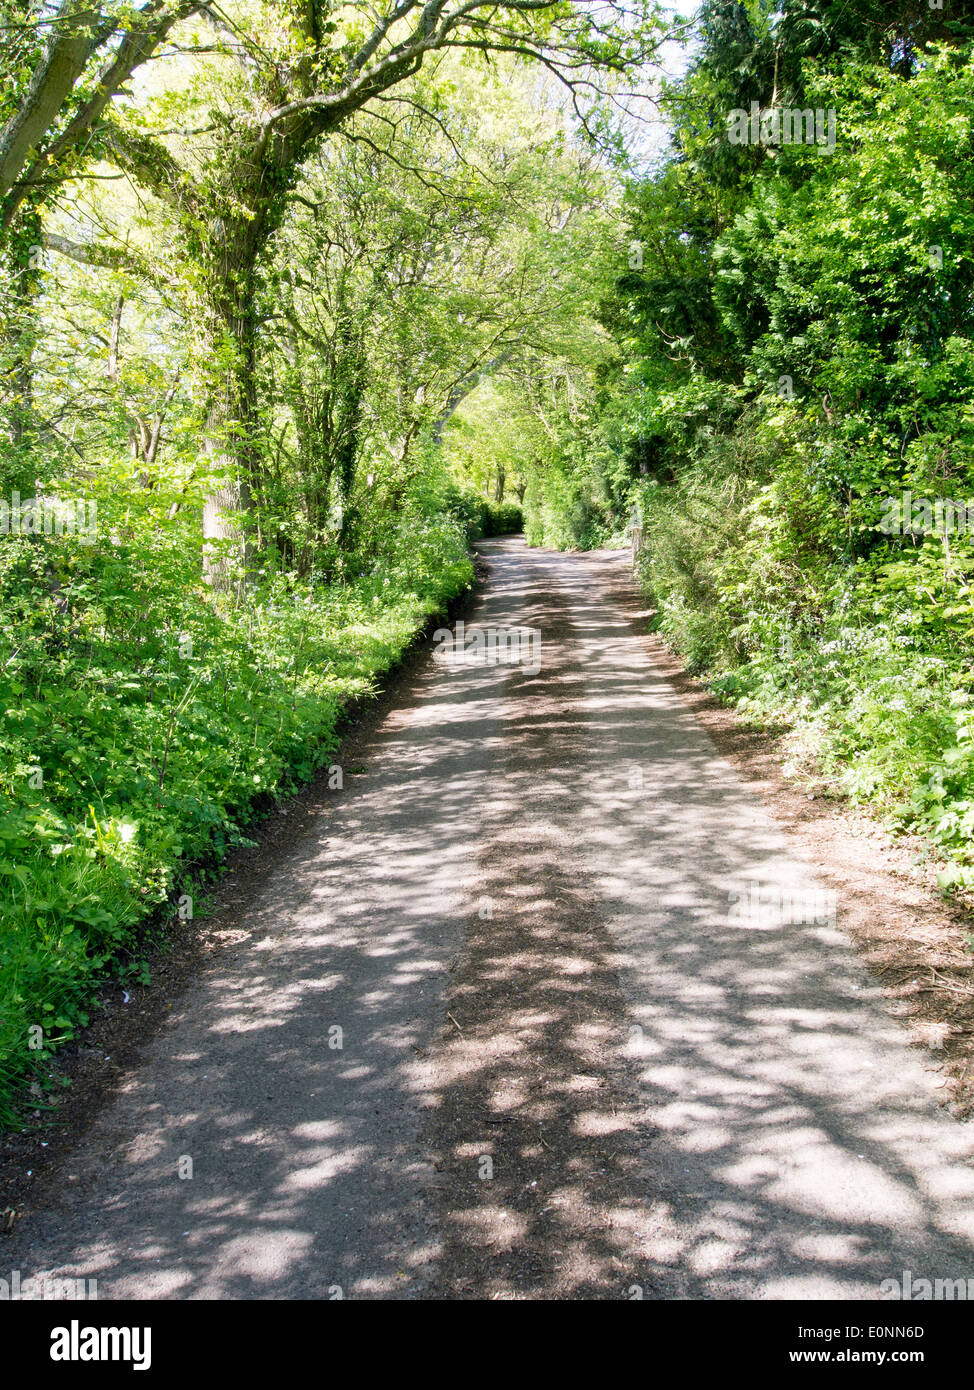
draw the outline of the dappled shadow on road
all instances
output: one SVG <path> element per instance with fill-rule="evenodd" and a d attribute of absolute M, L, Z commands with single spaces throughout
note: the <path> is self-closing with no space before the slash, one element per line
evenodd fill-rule
<path fill-rule="evenodd" d="M 929 1078 L 833 924 L 794 921 L 794 903 L 821 890 L 653 667 L 646 645 L 583 559 L 534 552 L 508 540 L 486 545 L 495 576 L 476 621 L 541 627 L 542 670 L 429 666 L 418 674 L 336 792 L 323 792 L 295 833 L 290 855 L 270 868 L 244 922 L 250 938 L 206 972 L 66 1172 L 59 1206 L 31 1220 L 7 1247 L 11 1268 L 97 1277 L 100 1297 L 263 1298 L 397 1297 L 876 1297 L 883 1278 L 974 1276 L 972 1130 L 937 1114 Z M 749 883 L 781 893 L 781 908 L 733 914 Z"/>
<path fill-rule="evenodd" d="M 498 778 L 483 873 L 494 921 L 471 920 L 471 954 L 453 996 L 459 1030 L 444 1040 L 448 1081 L 442 1094 L 445 1237 L 456 1278 L 452 1296 L 641 1296 L 649 1298 L 878 1297 L 885 1279 L 974 1277 L 974 1134 L 937 1110 L 930 1078 L 834 923 L 832 897 L 788 851 L 783 838 L 651 666 L 645 646 L 624 615 L 606 604 L 581 561 L 532 556 L 533 585 L 517 569 L 522 610 L 545 634 L 543 672 L 509 682 L 503 778 Z M 493 1180 L 477 1177 L 481 1155 L 494 1157 Z M 629 1023 L 613 1000 L 621 989 Z"/>
<path fill-rule="evenodd" d="M 570 624 L 555 590 L 531 586 L 518 594 L 519 619 L 543 632 L 543 669 L 534 676 L 511 670 L 503 719 L 504 755 L 488 786 L 481 836 L 479 896 L 467 924 L 467 951 L 456 975 L 439 1052 L 437 1107 L 430 1133 L 442 1174 L 441 1205 L 444 1252 L 435 1292 L 442 1297 L 616 1297 L 631 1258 L 639 1211 L 639 1124 L 626 1083 L 624 1007 L 615 973 L 607 963 L 607 938 L 579 854 L 577 821 L 580 799 L 565 773 L 585 753 Z"/>
<path fill-rule="evenodd" d="M 250 934 L 179 1001 L 177 1015 L 67 1169 L 58 1207 L 27 1222 L 19 1239 L 24 1274 L 54 1271 L 98 1278 L 99 1297 L 412 1297 L 422 1292 L 438 1252 L 428 1207 L 434 1169 L 417 1139 L 430 1096 L 429 1042 L 441 1012 L 442 985 L 459 949 L 485 780 L 491 764 L 500 673 L 462 669 L 446 673 L 431 664 L 418 673 L 370 743 L 344 769 L 344 788 L 322 791 L 295 829 L 291 853 L 268 868 L 261 889 L 239 923 Z"/>

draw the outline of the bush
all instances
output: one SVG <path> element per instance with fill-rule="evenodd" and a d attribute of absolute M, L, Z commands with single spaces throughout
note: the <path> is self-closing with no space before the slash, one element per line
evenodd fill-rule
<path fill-rule="evenodd" d="M 974 540 L 969 536 L 890 539 L 879 532 L 880 499 L 861 493 L 850 503 L 828 485 L 819 442 L 797 438 L 791 422 L 772 413 L 762 419 L 745 414 L 731 436 L 714 439 L 703 457 L 689 464 L 672 484 L 643 487 L 639 498 L 645 526 L 640 576 L 657 609 L 656 624 L 694 669 L 710 673 L 713 688 L 754 722 L 788 725 L 793 764 L 827 775 L 847 795 L 873 804 L 938 841 L 954 862 L 947 879 L 974 887 L 974 674 L 969 655 L 974 634 L 974 605 L 968 593 L 974 567 Z M 965 479 L 956 490 L 966 496 L 971 487 Z"/>
<path fill-rule="evenodd" d="M 0 610 L 4 611 L 0 690 L 5 715 L 0 744 L 0 1123 L 14 1123 L 23 1085 L 32 1075 L 44 1080 L 52 1052 L 86 1023 L 96 985 L 112 970 L 135 968 L 139 928 L 174 892 L 191 865 L 220 858 L 267 796 L 311 777 L 336 746 L 336 727 L 345 702 L 374 690 L 377 677 L 397 661 L 425 621 L 473 581 L 461 529 L 448 516 L 420 516 L 409 505 L 378 547 L 370 570 L 349 583 L 316 588 L 289 575 L 271 575 L 254 587 L 245 606 L 220 606 L 199 582 L 199 537 L 188 520 L 171 521 L 147 491 L 116 512 L 111 492 L 99 499 L 99 541 L 90 546 L 68 537 L 10 536 L 0 546 Z"/>
<path fill-rule="evenodd" d="M 456 519 L 463 527 L 468 543 L 482 538 L 517 533 L 523 530 L 523 518 L 521 508 L 513 504 L 496 504 L 472 489 L 463 489 L 453 484 L 447 484 L 442 493 L 442 502 L 448 514 Z"/>
<path fill-rule="evenodd" d="M 487 537 L 521 533 L 524 528 L 524 521 L 521 507 L 516 504 L 504 503 L 500 504 L 488 503 L 488 512 L 484 533 Z"/>

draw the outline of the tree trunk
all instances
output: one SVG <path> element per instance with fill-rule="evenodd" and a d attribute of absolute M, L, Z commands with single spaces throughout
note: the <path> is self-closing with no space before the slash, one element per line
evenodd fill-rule
<path fill-rule="evenodd" d="M 203 510 L 203 563 L 206 582 L 222 592 L 247 583 L 236 578 L 241 568 L 245 576 L 252 556 L 251 535 L 254 503 L 260 482 L 260 453 L 258 445 L 258 414 L 255 383 L 256 329 L 254 314 L 254 277 L 259 246 L 245 225 L 230 236 L 209 267 L 211 312 L 207 342 L 208 364 L 218 364 L 209 383 L 204 440 L 213 479 Z"/>
<path fill-rule="evenodd" d="M 11 288 L 2 331 L 8 345 L 4 367 L 4 411 L 9 442 L 16 451 L 27 443 L 33 411 L 33 358 L 38 326 L 37 298 L 40 285 L 40 270 L 35 260 L 40 240 L 40 214 L 36 208 L 30 208 L 22 216 L 15 235 L 10 240 L 5 258 L 5 267 Z"/>
<path fill-rule="evenodd" d="M 82 72 L 95 45 L 99 16 L 96 8 L 73 5 L 73 0 L 64 0 L 57 13 L 58 24 L 53 26 L 45 54 L 35 71 L 26 93 L 16 112 L 8 118 L 0 134 L 0 195 L 6 196 L 18 178 L 32 149 L 37 146 L 53 123 Z"/>
<path fill-rule="evenodd" d="M 222 472 L 225 482 L 213 485 L 204 503 L 203 522 L 203 564 L 205 581 L 216 590 L 226 592 L 234 590 L 242 597 L 246 584 L 246 571 L 251 552 L 243 521 L 253 504 L 249 480 L 235 471 L 235 459 L 232 453 L 221 451 L 217 441 L 224 418 L 212 410 L 208 424 L 207 450 L 214 472 Z"/>
<path fill-rule="evenodd" d="M 244 379 L 242 366 L 238 366 L 220 394 L 211 398 L 206 416 L 205 447 L 213 480 L 204 504 L 203 519 L 203 568 L 206 582 L 216 590 L 228 591 L 236 587 L 242 593 L 252 552 L 249 534 L 254 496 L 254 445 L 251 430 L 254 415 L 252 389 Z M 244 579 L 238 577 L 242 568 Z"/>

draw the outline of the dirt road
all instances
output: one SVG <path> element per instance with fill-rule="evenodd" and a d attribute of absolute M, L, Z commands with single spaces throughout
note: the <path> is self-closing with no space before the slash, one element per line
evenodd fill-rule
<path fill-rule="evenodd" d="M 429 657 L 337 790 L 321 788 L 240 918 L 248 937 L 208 966 L 64 1170 L 53 1205 L 26 1218 L 6 1244 L 5 1263 L 27 1275 L 96 1277 L 101 1298 L 338 1297 L 879 1298 L 883 1279 L 974 1277 L 974 1130 L 938 1109 L 933 1078 L 842 934 L 842 912 L 663 678 L 620 590 L 627 580 L 625 555 L 563 556 L 507 540 L 484 543 L 491 576 L 469 625 L 540 630 L 541 666 L 449 664 Z"/>

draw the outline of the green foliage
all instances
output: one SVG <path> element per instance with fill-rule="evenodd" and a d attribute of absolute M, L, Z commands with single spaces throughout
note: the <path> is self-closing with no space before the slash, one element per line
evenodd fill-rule
<path fill-rule="evenodd" d="M 0 897 L 0 1123 L 16 1118 L 15 1090 L 30 1072 L 43 1077 L 51 1052 L 87 1020 L 93 988 L 107 972 L 137 958 L 140 927 L 174 892 L 191 864 L 216 862 L 267 798 L 311 777 L 336 745 L 336 724 L 347 700 L 373 692 L 376 678 L 398 660 L 423 623 L 473 580 L 462 532 L 449 515 L 423 513 L 407 499 L 400 528 L 390 529 L 355 579 L 321 588 L 284 573 L 270 574 L 253 588 L 245 605 L 214 605 L 201 583 L 192 519 L 168 519 L 167 499 L 135 491 L 122 470 L 97 480 L 88 499 L 98 502 L 97 543 L 66 536 L 7 536 L 0 539 L 0 608 L 5 616 L 0 658 Z M 42 1028 L 43 1046 L 29 1046 L 34 1026 Z"/>
<path fill-rule="evenodd" d="M 643 525 L 641 572 L 661 632 L 720 693 L 758 723 L 786 725 L 794 767 L 830 776 L 848 795 L 870 801 L 939 842 L 953 864 L 944 880 L 974 885 L 974 749 L 971 578 L 974 573 L 974 514 L 962 519 L 960 533 L 939 535 L 910 520 L 895 534 L 880 525 L 896 498 L 974 499 L 974 73 L 969 22 L 912 10 L 884 25 L 880 7 L 764 3 L 731 6 L 715 0 L 703 6 L 702 45 L 686 77 L 665 93 L 675 133 L 668 159 L 628 188 L 625 207 L 635 254 L 602 308 L 602 320 L 619 347 L 587 392 L 584 412 L 545 410 L 549 439 L 545 469 L 535 471 L 526 497 L 528 539 L 554 545 L 596 544 L 621 535 L 621 514 Z M 779 104 L 836 109 L 836 148 L 729 145 L 725 118 L 732 108 L 769 104 L 773 91 Z"/>
<path fill-rule="evenodd" d="M 484 535 L 488 537 L 496 537 L 516 534 L 522 532 L 524 527 L 524 519 L 521 507 L 514 503 L 489 503 L 487 520 Z"/>
<path fill-rule="evenodd" d="M 151 6 L 137 53 L 122 36 L 130 8 L 110 5 L 79 73 L 59 96 L 43 66 L 42 17 L 27 5 L 0 4 L 9 36 L 0 91 L 0 144 L 21 150 L 0 175 L 0 495 L 82 497 L 98 506 L 97 537 L 0 535 L 0 1122 L 13 1119 L 29 1078 L 47 1079 L 54 1050 L 87 1021 L 95 988 L 112 971 L 139 971 L 144 933 L 195 865 L 214 866 L 266 800 L 311 775 L 330 755 L 343 705 L 370 690 L 427 618 L 472 582 L 471 541 L 523 531 L 530 544 L 568 548 L 626 544 L 633 525 L 643 527 L 642 575 L 664 635 L 752 719 L 789 723 L 796 767 L 812 759 L 848 791 L 925 830 L 951 857 L 953 881 L 974 886 L 974 540 L 880 526 L 896 497 L 974 497 L 974 71 L 971 22 L 958 8 L 871 0 L 703 0 L 689 71 L 660 90 L 671 143 L 624 184 L 625 140 L 598 88 L 652 51 L 663 29 L 654 3 L 634 0 L 609 22 L 583 5 L 498 5 L 487 34 L 479 13 L 451 3 L 409 36 L 417 5 L 395 27 L 355 2 L 312 31 L 287 5 L 255 3 L 228 20 Z M 752 103 L 836 109 L 837 146 L 731 144 L 727 115 Z M 125 49 L 134 97 L 99 105 L 101 64 Z M 367 69 L 344 90 L 356 53 Z"/>
<path fill-rule="evenodd" d="M 472 490 L 458 487 L 453 483 L 443 486 L 441 497 L 446 510 L 462 527 L 467 541 L 472 542 L 481 538 L 519 533 L 523 528 L 523 515 L 520 507 L 515 504 L 494 503 Z"/>
<path fill-rule="evenodd" d="M 0 240 L 0 501 L 54 496 L 98 505 L 95 537 L 0 534 L 0 903 L 0 1122 L 11 1120 L 30 1076 L 46 1079 L 52 1052 L 87 1018 L 95 987 L 112 971 L 137 969 L 147 924 L 162 913 L 191 865 L 215 866 L 265 800 L 312 774 L 334 747 L 337 720 L 348 699 L 368 694 L 425 620 L 471 583 L 470 540 L 520 532 L 528 457 L 510 428 L 503 445 L 479 430 L 468 460 L 450 452 L 442 437 L 470 395 L 546 375 L 551 360 L 592 361 L 606 350 L 592 311 L 607 282 L 609 206 L 616 177 L 592 140 L 614 141 L 587 93 L 583 127 L 567 118 L 566 97 L 526 61 L 540 37 L 552 62 L 616 69 L 655 41 L 655 6 L 635 0 L 627 27 L 613 38 L 573 5 L 498 9 L 487 49 L 507 32 L 498 55 L 467 51 L 462 34 L 476 19 L 450 5 L 409 58 L 368 7 L 349 5 L 314 34 L 286 6 L 255 4 L 229 21 L 155 6 L 153 63 L 134 61 L 133 97 L 96 110 L 98 65 L 117 42 L 105 31 L 60 107 L 48 82 L 45 127 L 20 163 L 42 171 L 29 199 L 13 188 Z M 25 7 L 7 7 L 12 36 L 0 99 L 0 135 L 14 137 L 30 83 L 46 84 L 35 18 Z M 372 77 L 357 79 L 335 108 L 305 97 L 342 91 L 354 54 L 371 53 Z M 293 119 L 256 126 L 300 97 Z"/>

